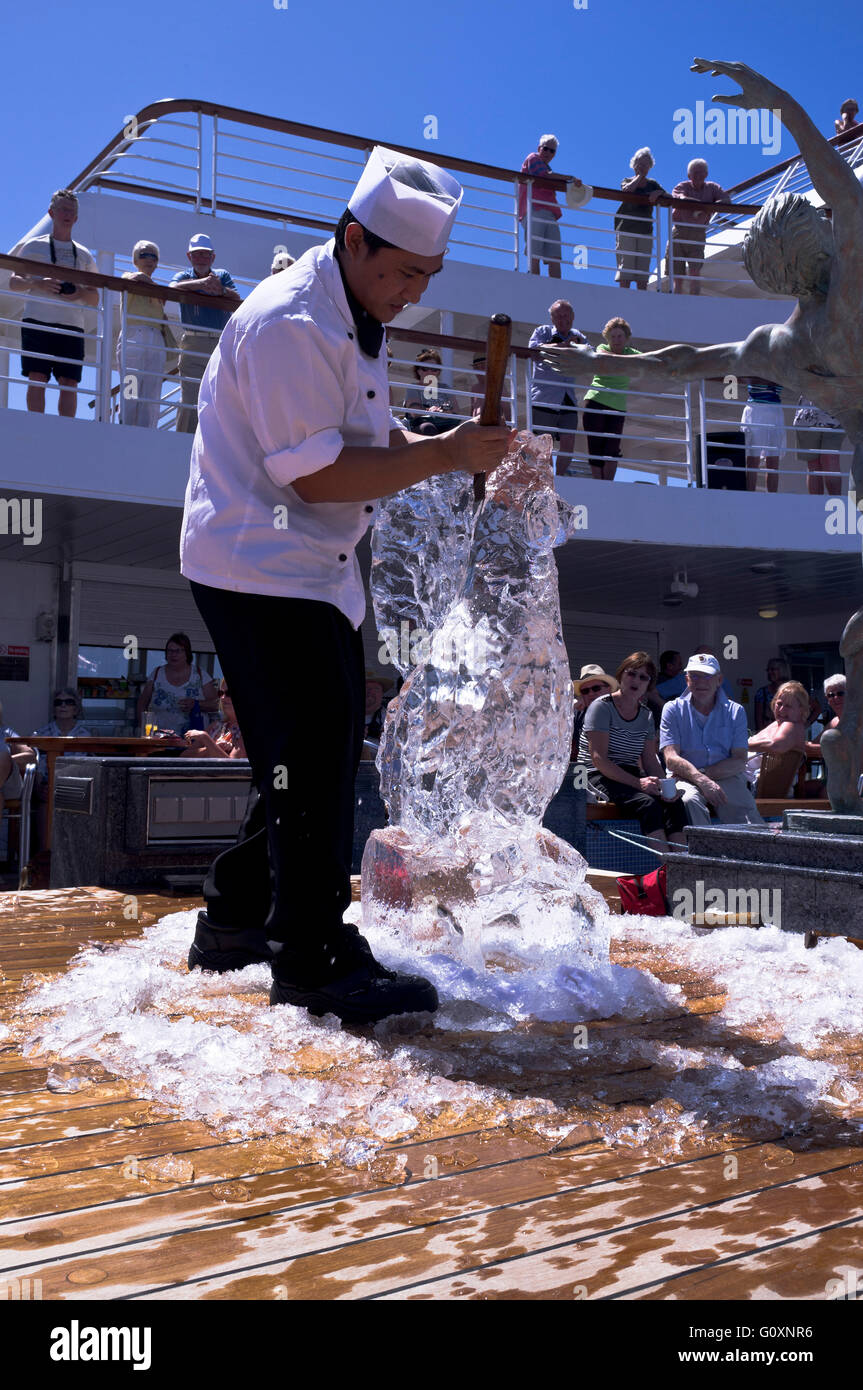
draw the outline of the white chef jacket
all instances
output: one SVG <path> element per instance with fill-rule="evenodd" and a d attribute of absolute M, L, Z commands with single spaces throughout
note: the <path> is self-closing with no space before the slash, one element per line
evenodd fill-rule
<path fill-rule="evenodd" d="M 357 629 L 364 618 L 365 599 L 355 547 L 375 516 L 373 502 L 305 504 L 292 487 L 294 480 L 332 465 L 345 446 L 388 446 L 390 430 L 400 427 L 390 413 L 385 346 L 377 359 L 362 354 L 331 241 L 306 252 L 293 266 L 259 284 L 227 323 L 202 379 L 181 539 L 181 571 L 189 580 L 232 591 L 319 600 L 336 605 Z"/>

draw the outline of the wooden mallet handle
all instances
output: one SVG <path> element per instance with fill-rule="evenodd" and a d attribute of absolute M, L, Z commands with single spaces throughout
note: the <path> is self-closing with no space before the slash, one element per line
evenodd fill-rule
<path fill-rule="evenodd" d="M 495 314 L 489 321 L 487 343 L 485 392 L 478 423 L 483 426 L 500 424 L 502 390 L 509 360 L 512 326 L 511 318 L 504 314 Z M 485 473 L 474 474 L 474 497 L 477 504 L 485 497 Z"/>

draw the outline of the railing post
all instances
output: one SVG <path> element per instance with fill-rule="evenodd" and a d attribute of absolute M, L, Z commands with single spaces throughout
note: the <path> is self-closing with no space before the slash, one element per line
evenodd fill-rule
<path fill-rule="evenodd" d="M 120 385 L 118 407 L 118 421 L 123 424 L 123 412 L 124 402 L 127 398 L 126 393 L 127 384 L 126 373 L 126 338 L 128 323 L 128 295 L 120 292 L 120 326 L 119 349 L 119 367 Z M 135 382 L 136 399 L 140 401 L 141 381 L 136 377 Z"/>
<path fill-rule="evenodd" d="M 703 488 L 708 487 L 707 416 L 707 409 L 704 378 L 699 381 L 700 444 L 699 473 L 699 486 Z"/>
<path fill-rule="evenodd" d="M 519 223 L 518 212 L 519 188 L 520 187 L 518 177 L 514 181 L 514 268 L 517 273 L 520 269 Z"/>
<path fill-rule="evenodd" d="M 519 420 L 518 383 L 518 359 L 515 353 L 511 353 L 510 358 L 510 368 L 509 368 L 511 392 L 511 424 L 520 429 Z"/>
<path fill-rule="evenodd" d="M 668 239 L 667 275 L 669 282 L 669 288 L 668 292 L 673 294 L 675 292 L 674 281 L 674 260 L 675 256 L 674 233 L 674 223 L 672 215 L 672 209 L 668 208 L 668 226 L 669 230 Z"/>
<path fill-rule="evenodd" d="M 216 114 L 213 115 L 211 163 L 211 204 L 212 214 L 215 218 L 217 210 L 217 156 L 218 134 L 218 118 Z"/>
<path fill-rule="evenodd" d="M 99 369 L 97 419 L 102 422 L 108 422 L 110 418 L 112 359 L 113 318 L 115 291 L 104 289 L 102 296 L 102 335 L 99 354 Z"/>
<path fill-rule="evenodd" d="M 533 185 L 532 180 L 527 183 L 527 195 L 525 217 L 526 247 L 525 253 L 526 259 L 526 272 L 531 274 L 532 264 L 533 238 L 532 221 L 532 205 L 533 201 L 532 197 Z"/>
<path fill-rule="evenodd" d="M 104 422 L 110 421 L 114 298 L 115 292 L 105 289 L 101 295 L 101 338 L 98 355 L 99 360 L 97 388 L 97 418 Z M 115 267 L 113 253 L 103 251 L 98 253 L 97 260 L 98 269 L 102 274 L 110 276 L 114 274 Z"/>
<path fill-rule="evenodd" d="M 662 216 L 663 210 L 659 203 L 655 203 L 654 208 L 655 219 L 654 217 L 657 273 L 656 274 L 656 287 L 657 293 L 661 291 L 662 248 L 661 241 L 661 234 Z M 648 269 L 648 281 L 649 279 L 649 267 Z"/>
<path fill-rule="evenodd" d="M 694 485 L 693 464 L 694 443 L 693 430 L 693 418 L 691 392 L 691 382 L 686 382 L 684 389 L 684 410 L 687 472 L 687 484 L 690 488 Z"/>
<path fill-rule="evenodd" d="M 201 210 L 202 188 L 203 142 L 203 123 L 202 112 L 198 109 L 197 116 L 197 150 L 196 173 L 196 190 L 195 211 L 200 214 Z"/>

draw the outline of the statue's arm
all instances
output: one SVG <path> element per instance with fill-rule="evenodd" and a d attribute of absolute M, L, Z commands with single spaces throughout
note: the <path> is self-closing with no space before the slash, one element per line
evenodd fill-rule
<path fill-rule="evenodd" d="M 764 327 L 755 330 L 746 341 L 711 345 L 698 348 L 679 344 L 660 349 L 651 355 L 665 375 L 675 381 L 686 381 L 733 376 L 739 379 L 752 375 L 765 376 L 770 379 L 767 369 L 769 360 L 767 336 L 770 330 Z"/>
<path fill-rule="evenodd" d="M 863 189 L 850 168 L 838 152 L 818 130 L 802 106 L 788 93 L 757 72 L 741 63 L 711 60 L 694 59 L 692 71 L 727 76 L 740 84 L 741 94 L 713 95 L 714 102 L 751 109 L 778 110 L 783 124 L 795 140 L 806 164 L 815 189 L 836 214 L 839 209 L 863 211 Z"/>

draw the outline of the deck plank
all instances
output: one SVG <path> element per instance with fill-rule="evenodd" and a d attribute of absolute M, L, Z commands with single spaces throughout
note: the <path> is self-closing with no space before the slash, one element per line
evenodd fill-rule
<path fill-rule="evenodd" d="M 863 1221 L 863 1149 L 832 1146 L 821 1116 L 824 1144 L 795 1152 L 758 1134 L 692 1139 L 677 1158 L 663 1152 L 657 1139 L 646 1149 L 607 1148 L 595 1139 L 548 1153 L 549 1141 L 517 1126 L 429 1128 L 382 1152 L 406 1155 L 410 1175 L 403 1186 L 379 1175 L 313 1162 L 300 1141 L 286 1136 L 252 1140 L 226 1137 L 136 1095 L 134 1085 L 89 1062 L 62 1064 L 90 1072 L 85 1087 L 72 1093 L 46 1090 L 51 1059 L 23 1056 L 7 1040 L 0 1052 L 0 1269 L 40 1280 L 48 1299 L 450 1298 L 823 1298 L 826 1280 L 853 1263 Z M 160 917 L 200 907 L 201 899 L 138 894 L 138 921 L 122 918 L 123 893 L 87 888 L 0 896 L 0 1019 L 12 1017 L 33 978 L 63 971 L 82 945 L 133 939 Z M 682 988 L 661 1018 L 599 1020 L 589 1028 L 599 1042 L 659 1042 L 724 1048 L 747 1067 L 780 1055 L 757 1031 L 731 1030 L 716 1018 L 726 999 L 712 979 L 626 934 L 614 942 L 612 958 Z M 578 1104 L 626 1123 L 667 1092 L 668 1072 L 643 1061 L 620 1061 L 601 1047 L 560 1078 L 545 1076 L 537 1092 L 531 1070 L 504 1086 L 512 1095 L 541 1094 L 564 1107 Z M 192 1165 L 193 1175 L 146 1183 L 128 1162 L 180 1156 Z M 849 1077 L 863 1074 L 862 1035 L 825 1042 L 819 1055 L 836 1059 Z M 558 1048 L 554 1025 L 529 1025 L 534 1034 Z M 429 1157 L 438 1163 L 439 1177 L 424 1177 Z"/>

